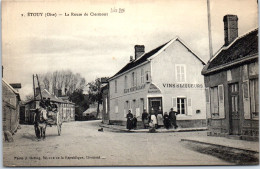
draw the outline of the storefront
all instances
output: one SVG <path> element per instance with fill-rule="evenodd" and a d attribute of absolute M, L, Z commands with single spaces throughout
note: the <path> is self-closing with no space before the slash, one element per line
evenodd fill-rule
<path fill-rule="evenodd" d="M 130 62 L 117 73 L 109 79 L 109 89 L 110 109 L 109 113 L 110 123 L 114 123 L 125 124 L 126 119 L 126 115 L 129 109 L 136 116 L 140 124 L 142 114 L 145 108 L 149 114 L 152 110 L 156 112 L 160 111 L 165 112 L 169 112 L 171 108 L 180 113 L 176 119 L 180 127 L 201 127 L 206 126 L 206 114 L 205 95 L 204 80 L 201 73 L 204 63 L 180 38 L 175 38 L 168 42 L 147 53 L 144 52 L 144 46 L 138 45 L 135 46 L 135 59 L 130 58 Z"/>

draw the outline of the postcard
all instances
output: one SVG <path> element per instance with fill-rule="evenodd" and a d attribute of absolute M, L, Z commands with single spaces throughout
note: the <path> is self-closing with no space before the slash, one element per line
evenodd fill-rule
<path fill-rule="evenodd" d="M 3 0 L 2 5 L 2 115 L 3 167 L 80 166 L 210 166 L 259 165 L 259 117 L 258 18 L 258 0 L 173 0 L 149 1 L 111 0 L 73 0 L 33 0 Z"/>

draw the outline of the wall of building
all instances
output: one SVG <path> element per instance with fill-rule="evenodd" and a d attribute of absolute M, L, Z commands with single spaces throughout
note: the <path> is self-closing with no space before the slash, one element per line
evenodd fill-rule
<path fill-rule="evenodd" d="M 62 117 L 63 122 L 74 121 L 75 121 L 75 106 L 74 104 L 62 103 L 56 103 L 58 106 L 58 111 L 62 114 L 61 118 Z M 25 107 L 25 122 L 23 123 L 33 124 L 33 117 L 34 111 L 33 113 L 32 109 L 36 109 L 40 107 L 39 104 L 41 102 L 37 101 L 33 101 L 31 102 L 26 104 Z"/>
<path fill-rule="evenodd" d="M 18 96 L 4 83 L 2 83 L 2 103 L 3 121 L 3 131 L 9 131 L 12 133 L 14 133 L 16 131 L 19 124 L 19 103 Z"/>
<path fill-rule="evenodd" d="M 144 101 L 144 105 L 146 105 L 147 104 L 146 99 L 147 92 L 149 84 L 145 82 L 145 72 L 150 72 L 150 63 L 148 63 L 129 71 L 117 78 L 110 81 L 109 83 L 110 105 L 110 119 L 116 121 L 126 121 L 126 115 L 128 110 L 130 109 L 134 115 L 137 115 L 137 119 L 140 121 L 141 119 L 140 114 L 141 116 L 143 110 L 140 107 L 140 99 L 142 98 Z M 135 73 L 136 79 L 135 85 L 133 87 L 131 81 L 133 72 Z M 142 84 L 141 82 L 141 72 L 143 68 L 144 74 L 144 80 Z M 117 90 L 115 93 L 115 79 L 117 82 Z M 125 76 L 127 76 L 127 85 L 125 85 Z M 127 107 L 127 100 L 129 105 Z"/>
<path fill-rule="evenodd" d="M 223 84 L 224 88 L 224 107 L 223 112 L 223 116 L 216 116 L 212 115 L 212 111 L 210 109 L 210 104 L 207 104 L 207 115 L 209 123 L 208 124 L 211 135 L 217 135 L 226 136 L 233 133 L 230 131 L 232 130 L 231 125 L 231 106 L 229 92 L 229 87 L 231 84 L 238 83 L 238 102 L 239 124 L 238 129 L 239 135 L 246 136 L 258 137 L 259 130 L 258 117 L 254 118 L 252 116 L 252 112 L 250 109 L 250 98 L 245 100 L 244 94 L 245 90 L 244 86 L 246 81 L 248 83 L 248 87 L 246 91 L 250 93 L 250 87 L 248 82 L 252 79 L 258 78 L 258 61 L 253 63 L 246 63 L 242 65 L 218 72 L 217 73 L 205 76 L 205 86 L 211 88 Z"/>
<path fill-rule="evenodd" d="M 102 92 L 103 103 L 102 118 L 103 123 L 109 124 L 107 123 L 109 123 L 110 115 L 109 117 L 110 111 L 109 109 L 110 107 L 109 91 L 107 87 L 106 90 L 105 88 Z"/>
<path fill-rule="evenodd" d="M 201 72 L 203 65 L 201 61 L 186 48 L 183 44 L 178 41 L 175 41 L 167 48 L 157 56 L 151 61 L 152 67 L 151 75 L 152 77 L 152 81 L 160 90 L 162 94 L 163 99 L 163 103 L 164 113 L 165 111 L 169 112 L 170 108 L 174 108 L 175 109 L 173 101 L 176 100 L 172 98 L 180 97 L 184 97 L 191 102 L 190 106 L 187 105 L 188 112 L 184 115 L 178 115 L 176 120 L 183 120 L 206 119 L 205 89 L 204 86 L 204 78 Z M 185 75 L 186 75 L 184 82 L 178 81 L 177 76 L 177 70 L 176 66 L 182 65 L 186 71 Z M 181 84 L 183 86 L 176 87 Z M 199 114 L 197 110 L 201 110 Z"/>

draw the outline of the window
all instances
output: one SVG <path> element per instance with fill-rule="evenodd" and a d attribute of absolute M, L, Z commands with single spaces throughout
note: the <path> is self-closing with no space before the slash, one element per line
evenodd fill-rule
<path fill-rule="evenodd" d="M 133 110 L 132 114 L 135 115 L 136 115 L 136 100 L 133 100 L 132 103 L 132 112 Z"/>
<path fill-rule="evenodd" d="M 107 100 L 107 96 L 105 99 L 105 112 L 107 115 L 108 111 L 108 107 L 107 102 L 108 104 Z"/>
<path fill-rule="evenodd" d="M 211 106 L 211 113 L 213 117 L 217 115 L 217 117 L 219 113 L 219 109 L 218 94 L 218 87 L 212 87 L 210 91 L 210 96 L 211 104 L 210 108 Z"/>
<path fill-rule="evenodd" d="M 132 73 L 131 86 L 134 87 L 135 85 L 135 73 L 133 71 Z"/>
<path fill-rule="evenodd" d="M 238 95 L 233 93 L 237 93 L 238 91 L 238 83 L 235 83 L 230 85 L 231 99 L 231 106 L 232 112 L 238 112 Z"/>
<path fill-rule="evenodd" d="M 144 84 L 144 69 L 142 67 L 141 72 L 141 84 Z"/>
<path fill-rule="evenodd" d="M 250 97 L 251 97 L 250 101 L 250 105 L 252 116 L 252 118 L 258 118 L 259 116 L 259 99 L 258 101 L 259 97 L 258 84 L 258 79 L 251 79 L 250 82 Z"/>
<path fill-rule="evenodd" d="M 176 75 L 176 81 L 179 82 L 186 82 L 186 69 L 185 65 L 179 64 L 178 63 L 175 67 Z"/>
<path fill-rule="evenodd" d="M 186 98 L 177 98 L 177 112 L 180 114 L 186 114 Z"/>
<path fill-rule="evenodd" d="M 115 80 L 115 93 L 117 93 L 117 80 Z"/>
<path fill-rule="evenodd" d="M 125 76 L 125 79 L 124 86 L 126 90 L 128 87 L 127 80 L 127 76 Z"/>
<path fill-rule="evenodd" d="M 118 113 L 118 100 L 116 98 L 115 103 L 115 113 Z"/>

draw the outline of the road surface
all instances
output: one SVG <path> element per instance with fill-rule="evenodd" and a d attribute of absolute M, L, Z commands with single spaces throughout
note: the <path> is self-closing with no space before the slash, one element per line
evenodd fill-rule
<path fill-rule="evenodd" d="M 230 163 L 209 155 L 204 154 L 188 149 L 180 142 L 181 138 L 194 136 L 205 135 L 205 132 L 187 132 L 165 133 L 129 133 L 117 132 L 104 128 L 104 132 L 98 132 L 100 121 L 84 121 L 82 122 L 75 122 L 63 123 L 61 136 L 57 136 L 57 126 L 47 127 L 46 138 L 47 139 L 38 141 L 34 134 L 34 129 L 32 125 L 21 125 L 21 129 L 14 135 L 14 143 L 3 142 L 3 162 L 5 166 L 108 166 L 115 166 L 136 165 L 140 166 L 147 165 L 235 165 Z"/>

